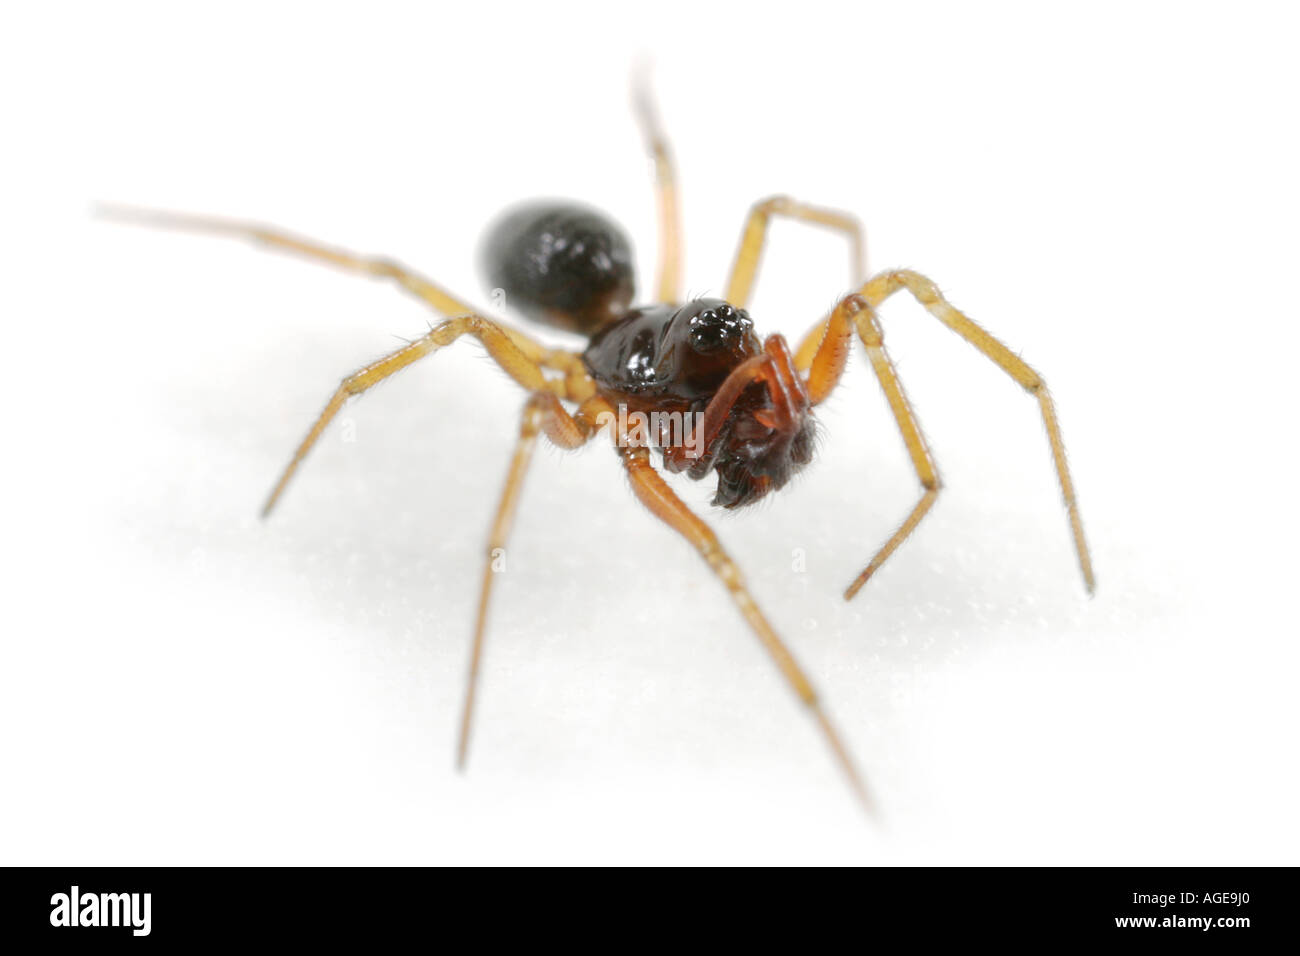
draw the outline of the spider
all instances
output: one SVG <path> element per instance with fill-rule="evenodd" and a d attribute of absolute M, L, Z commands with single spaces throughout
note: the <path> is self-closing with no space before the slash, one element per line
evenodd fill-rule
<path fill-rule="evenodd" d="M 344 378 L 282 471 L 261 512 L 266 518 L 329 423 L 348 400 L 467 334 L 479 340 L 491 358 L 527 393 L 514 451 L 488 539 L 458 737 L 456 767 L 466 766 L 494 574 L 493 556 L 505 547 L 539 434 L 563 449 L 575 449 L 607 432 L 640 503 L 693 546 L 727 591 L 766 652 L 811 714 L 858 799 L 871 810 L 867 789 L 812 683 L 753 598 L 738 567 L 709 526 L 680 499 L 653 464 L 657 449 L 663 470 L 698 480 L 717 474 L 716 507 L 743 508 L 782 488 L 812 457 L 815 410 L 834 390 L 843 374 L 855 334 L 861 341 L 899 430 L 922 490 L 916 504 L 844 592 L 850 600 L 914 531 L 934 504 L 942 487 L 934 461 L 885 345 L 877 307 L 903 290 L 1034 396 L 1041 410 L 1086 589 L 1093 592 L 1094 576 L 1054 406 L 1043 379 L 1010 349 L 948 302 L 929 278 L 909 270 L 889 270 L 867 279 L 864 232 L 854 215 L 777 196 L 757 201 L 748 213 L 723 298 L 681 299 L 682 245 L 676 170 L 668 141 L 646 89 L 634 88 L 633 107 L 654 167 L 659 247 L 654 302 L 636 307 L 631 245 L 622 229 L 602 213 L 571 201 L 539 201 L 514 208 L 489 229 L 482 259 L 491 284 L 522 317 L 587 337 L 583 352 L 550 348 L 469 304 L 413 270 L 388 258 L 363 256 L 252 222 L 117 206 L 99 208 L 102 215 L 133 223 L 242 238 L 361 274 L 391 280 L 446 318 L 423 335 Z M 791 349 L 780 333 L 760 339 L 747 309 L 771 219 L 783 217 L 838 231 L 850 245 L 850 292 Z"/>

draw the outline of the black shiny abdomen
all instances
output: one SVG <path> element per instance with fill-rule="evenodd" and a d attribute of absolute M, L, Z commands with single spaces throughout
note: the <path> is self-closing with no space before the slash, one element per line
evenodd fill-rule
<path fill-rule="evenodd" d="M 626 314 L 636 291 L 631 245 L 622 228 L 598 211 L 569 201 L 539 201 L 511 209 L 488 231 L 483 248 L 483 264 L 490 286 L 505 291 L 505 306 L 530 319 L 588 336 Z"/>

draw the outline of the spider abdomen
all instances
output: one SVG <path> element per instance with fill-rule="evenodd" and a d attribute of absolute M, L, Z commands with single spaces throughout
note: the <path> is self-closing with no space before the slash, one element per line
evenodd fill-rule
<path fill-rule="evenodd" d="M 505 294 L 505 305 L 530 319 L 588 336 L 626 314 L 636 289 L 631 244 L 621 228 L 601 212 L 571 201 L 534 201 L 508 211 L 488 230 L 483 249 L 483 265 L 490 285 Z"/>

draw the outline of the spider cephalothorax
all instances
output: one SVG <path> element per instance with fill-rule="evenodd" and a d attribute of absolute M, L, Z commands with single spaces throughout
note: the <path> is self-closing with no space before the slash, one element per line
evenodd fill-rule
<path fill-rule="evenodd" d="M 605 398 L 636 413 L 656 415 L 660 426 L 651 437 L 662 451 L 666 469 L 699 480 L 716 470 L 719 484 L 713 504 L 729 508 L 744 506 L 785 485 L 794 472 L 811 459 L 813 427 L 810 401 L 783 339 L 779 335 L 761 343 L 748 313 L 719 298 L 698 298 L 681 305 L 669 304 L 638 309 L 598 331 L 583 354 L 584 365 Z M 668 434 L 664 427 L 673 415 L 686 416 L 688 430 Z"/>

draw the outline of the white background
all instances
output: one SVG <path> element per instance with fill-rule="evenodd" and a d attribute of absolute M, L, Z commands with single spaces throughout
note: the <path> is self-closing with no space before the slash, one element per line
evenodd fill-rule
<path fill-rule="evenodd" d="M 1295 15 L 1286 5 L 1086 4 L 1070 14 L 1039 4 L 646 5 L 518 5 L 97 5 L 7 9 L 0 27 L 4 402 L 0 675 L 0 862 L 37 864 L 463 862 L 1297 863 L 1295 550 L 1297 173 Z M 644 288 L 654 267 L 649 174 L 627 103 L 631 64 L 652 56 L 657 94 L 681 167 L 690 291 L 720 291 L 748 204 L 776 191 L 855 211 L 867 223 L 873 267 L 913 266 L 1042 371 L 1056 396 L 1099 576 L 1097 597 L 1084 597 L 1035 403 L 985 360 L 901 297 L 884 310 L 886 333 L 948 485 L 931 518 L 852 604 L 839 595 L 918 495 L 904 451 L 859 350 L 842 391 L 825 409 L 821 458 L 790 490 L 745 514 L 711 516 L 772 618 L 816 680 L 884 808 L 883 826 L 862 819 L 819 737 L 693 551 L 640 510 L 603 442 L 577 454 L 539 453 L 494 609 L 469 774 L 451 768 L 483 544 L 516 427 L 520 395 L 472 342 L 461 343 L 354 403 L 312 456 L 272 521 L 255 518 L 264 493 L 340 376 L 422 330 L 433 315 L 386 286 L 234 243 L 92 222 L 93 199 L 258 218 L 355 248 L 398 256 L 486 305 L 474 258 L 482 225 L 506 204 L 536 195 L 573 195 L 607 209 L 637 237 Z M 842 242 L 804 226 L 776 225 L 753 307 L 761 331 L 797 336 L 846 288 Z M 710 487 L 675 483 L 704 508 Z"/>

